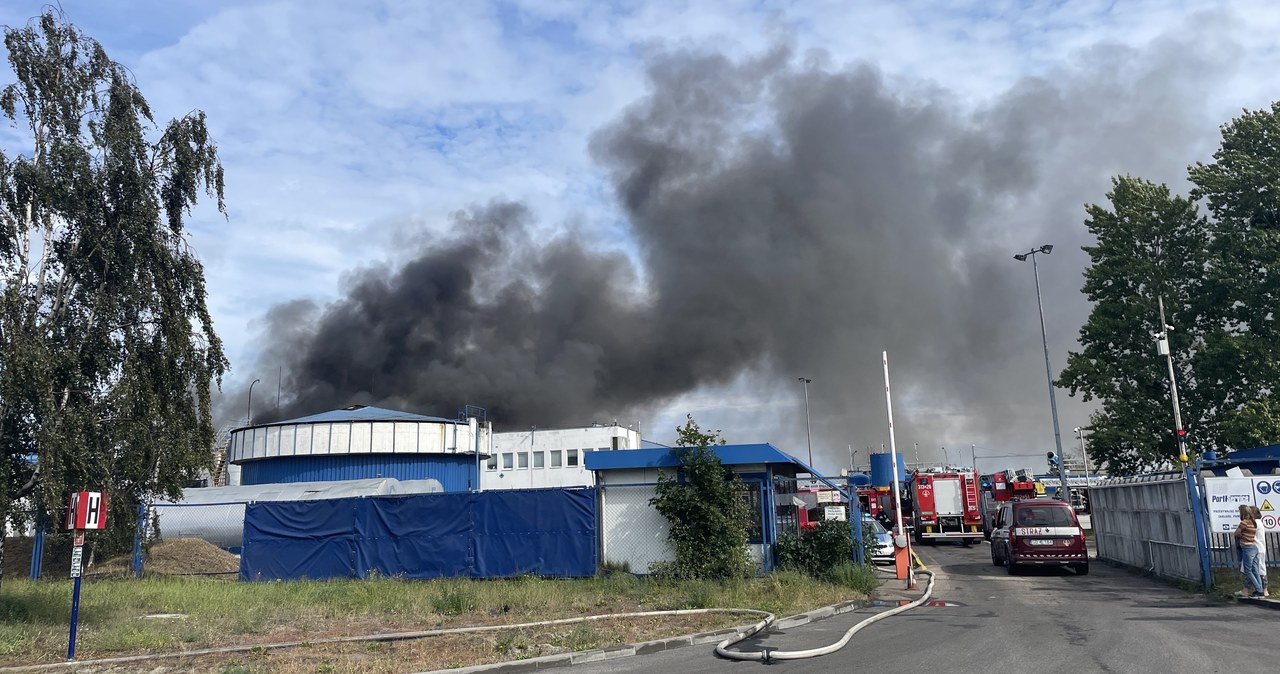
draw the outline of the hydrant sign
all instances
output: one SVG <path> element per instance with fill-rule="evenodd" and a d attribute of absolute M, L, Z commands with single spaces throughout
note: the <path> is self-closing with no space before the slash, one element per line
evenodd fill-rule
<path fill-rule="evenodd" d="M 98 530 L 106 528 L 107 518 L 107 498 L 105 493 L 82 491 L 72 493 L 69 502 L 66 519 L 65 528 L 69 530 Z"/>

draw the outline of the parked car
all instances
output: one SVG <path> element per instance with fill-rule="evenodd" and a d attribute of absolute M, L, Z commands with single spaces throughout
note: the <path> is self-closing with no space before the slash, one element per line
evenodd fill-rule
<path fill-rule="evenodd" d="M 994 566 L 1006 566 L 1010 575 L 1015 575 L 1023 568 L 1031 566 L 1070 566 L 1078 575 L 1086 575 L 1089 571 L 1088 551 L 1083 530 L 1071 505 L 1062 501 L 1043 499 L 1033 499 L 1004 504 L 998 512 L 991 538 L 991 559 Z"/>
<path fill-rule="evenodd" d="M 872 555 L 872 562 L 876 564 L 893 564 L 895 560 L 895 548 L 892 535 L 884 527 L 880 522 L 866 515 L 863 519 L 863 527 L 869 527 L 875 532 L 877 545 Z"/>

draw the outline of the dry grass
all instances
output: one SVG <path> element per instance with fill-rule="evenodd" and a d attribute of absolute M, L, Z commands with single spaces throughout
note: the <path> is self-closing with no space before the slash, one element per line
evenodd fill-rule
<path fill-rule="evenodd" d="M 701 582 L 666 582 L 619 574 L 576 580 L 538 579 L 405 581 L 394 579 L 358 581 L 243 583 L 192 577 L 149 578 L 142 580 L 88 580 L 83 586 L 77 655 L 80 660 L 146 653 L 178 652 L 223 646 L 308 641 L 308 646 L 118 666 L 101 672 L 151 671 L 161 663 L 169 671 L 270 672 L 359 672 L 418 671 L 534 657 L 706 631 L 753 622 L 752 616 L 713 615 L 603 620 L 544 628 L 528 628 L 390 642 L 319 644 L 324 638 L 483 625 L 506 625 L 560 618 L 686 608 L 753 608 L 785 615 L 864 595 L 856 590 L 790 573 L 776 573 L 763 578 L 724 584 Z M 65 656 L 70 582 L 6 582 L 0 593 L 0 666 L 57 662 Z M 165 619 L 145 618 L 156 613 L 177 613 L 185 617 Z"/>
<path fill-rule="evenodd" d="M 192 538 L 177 538 L 157 541 L 148 548 L 143 566 L 147 575 L 213 575 L 231 577 L 239 572 L 239 559 L 234 555 L 204 540 Z M 123 577 L 132 573 L 132 555 L 122 555 L 104 561 L 85 571 L 85 576 Z"/>

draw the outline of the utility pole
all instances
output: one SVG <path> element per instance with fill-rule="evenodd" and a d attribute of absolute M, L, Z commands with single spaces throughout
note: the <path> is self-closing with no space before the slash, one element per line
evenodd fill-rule
<path fill-rule="evenodd" d="M 1185 432 L 1183 428 L 1180 413 L 1179 397 L 1176 382 L 1175 371 L 1168 339 L 1168 332 L 1173 331 L 1173 326 L 1166 324 L 1162 297 L 1158 298 L 1159 315 L 1161 330 L 1156 334 L 1158 354 L 1166 357 L 1170 384 L 1170 394 L 1172 403 L 1179 460 L 1185 465 L 1188 461 L 1185 446 Z"/>

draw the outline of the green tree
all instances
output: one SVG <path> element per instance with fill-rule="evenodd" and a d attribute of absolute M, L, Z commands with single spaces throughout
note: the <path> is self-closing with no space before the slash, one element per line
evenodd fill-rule
<path fill-rule="evenodd" d="M 183 485 L 211 463 L 210 391 L 228 366 L 207 309 L 203 268 L 186 241 L 185 222 L 203 191 L 223 214 L 223 171 L 200 111 L 159 126 L 128 70 L 109 59 L 100 44 L 65 21 L 61 13 L 51 9 L 24 27 L 5 29 L 5 44 L 15 80 L 0 90 L 0 109 L 29 144 L 0 153 L 0 517 L 13 516 L 14 501 L 24 497 L 47 515 L 60 513 L 70 491 L 86 488 L 110 492 L 110 521 L 129 527 L 134 521 L 132 505 L 161 493 L 177 497 Z"/>
<path fill-rule="evenodd" d="M 1086 225 L 1097 239 L 1097 245 L 1083 248 L 1092 258 L 1082 290 L 1095 306 L 1080 333 L 1080 350 L 1071 352 L 1058 383 L 1085 400 L 1099 399 L 1102 404 L 1091 420 L 1091 457 L 1115 474 L 1127 474 L 1169 464 L 1179 456 L 1173 428 L 1167 364 L 1156 352 L 1153 334 L 1159 330 L 1158 299 L 1163 297 L 1167 323 L 1177 326 L 1171 333 L 1184 423 L 1200 430 L 1211 425 L 1215 405 L 1204 397 L 1211 387 L 1202 387 L 1194 375 L 1210 325 L 1197 311 L 1203 291 L 1204 270 L 1208 262 L 1209 226 L 1190 200 L 1172 195 L 1168 187 L 1129 176 L 1114 178 L 1108 206 L 1088 205 Z"/>
<path fill-rule="evenodd" d="M 1280 101 L 1268 109 L 1246 112 L 1221 128 L 1222 142 L 1211 163 L 1195 163 L 1189 170 L 1193 198 L 1205 201 L 1210 215 L 1212 264 L 1201 300 L 1202 311 L 1219 325 L 1206 344 L 1212 371 L 1203 372 L 1201 377 L 1217 386 L 1222 428 L 1216 438 L 1223 449 L 1237 449 L 1280 441 L 1280 419 L 1275 412 L 1275 395 L 1280 392 L 1280 317 L 1277 313 L 1280 302 Z"/>
<path fill-rule="evenodd" d="M 706 434 L 689 415 L 684 426 L 677 429 L 679 446 L 675 451 L 680 460 L 678 475 L 664 474 L 659 477 L 655 497 L 649 502 L 669 523 L 668 540 L 675 554 L 675 561 L 669 565 L 655 565 L 653 572 L 683 578 L 719 579 L 745 577 L 753 568 L 747 547 L 751 518 L 745 487 L 733 471 L 725 467 L 711 447 L 725 444 L 718 431 Z"/>

